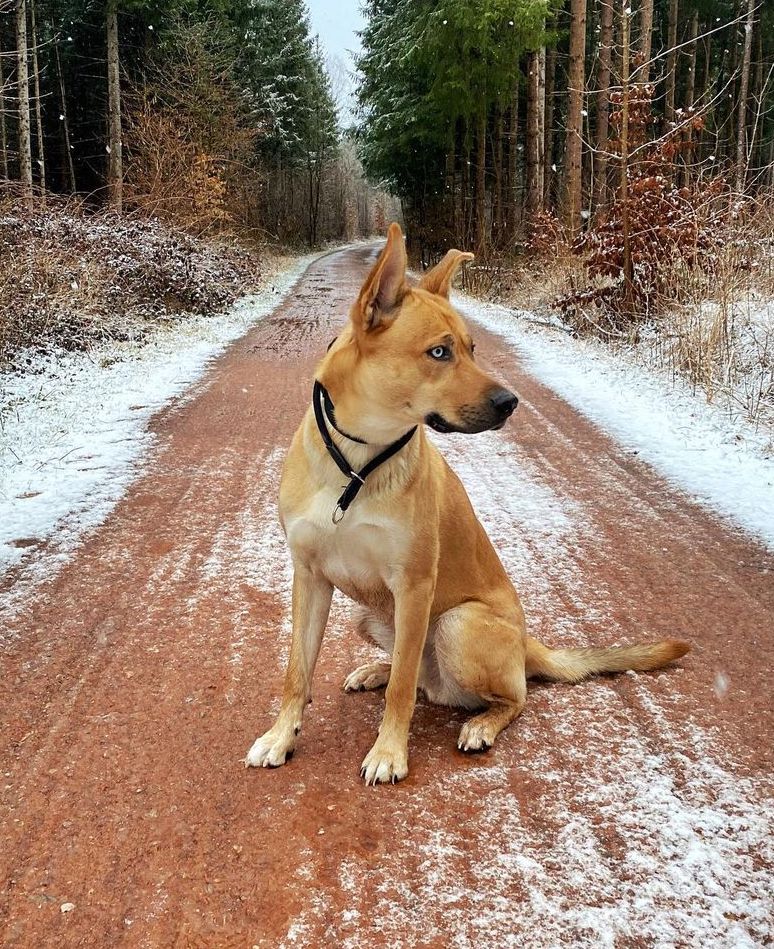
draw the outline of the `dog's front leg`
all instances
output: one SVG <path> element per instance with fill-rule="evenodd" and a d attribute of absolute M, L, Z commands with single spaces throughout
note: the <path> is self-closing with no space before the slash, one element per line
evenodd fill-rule
<path fill-rule="evenodd" d="M 310 699 L 312 678 L 330 609 L 333 587 L 325 578 L 297 562 L 294 568 L 292 600 L 292 641 L 281 706 L 276 722 L 270 730 L 256 740 L 244 760 L 247 766 L 281 766 L 293 750 L 301 727 L 304 709 Z"/>
<path fill-rule="evenodd" d="M 361 773 L 367 784 L 399 781 L 408 774 L 408 735 L 415 704 L 420 665 L 428 628 L 430 612 L 434 594 L 434 581 L 406 581 L 395 590 L 395 636 L 390 677 L 386 692 L 386 705 L 377 740 L 362 763 Z"/>

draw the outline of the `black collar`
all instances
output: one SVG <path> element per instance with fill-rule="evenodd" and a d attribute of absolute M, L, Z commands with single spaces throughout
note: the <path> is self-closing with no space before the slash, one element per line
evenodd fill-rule
<path fill-rule="evenodd" d="M 349 440 L 364 445 L 368 443 L 365 441 L 349 434 L 343 430 L 337 425 L 335 417 L 335 409 L 327 389 L 320 384 L 316 383 L 319 387 L 322 396 L 325 415 L 327 420 L 338 433 Z"/>
<path fill-rule="evenodd" d="M 364 466 L 359 472 L 355 472 L 333 440 L 327 425 L 326 415 L 336 431 L 345 437 L 361 444 L 368 443 L 348 435 L 337 427 L 334 421 L 334 406 L 326 389 L 319 381 L 315 381 L 313 392 L 313 406 L 318 429 L 328 452 L 342 473 L 350 479 L 338 501 L 332 516 L 333 523 L 338 524 L 365 483 L 365 479 L 377 468 L 396 454 L 410 441 L 416 430 L 416 426 L 388 446 Z"/>

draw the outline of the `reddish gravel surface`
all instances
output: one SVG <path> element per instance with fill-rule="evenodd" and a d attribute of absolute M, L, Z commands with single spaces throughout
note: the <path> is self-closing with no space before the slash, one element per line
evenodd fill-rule
<path fill-rule="evenodd" d="M 157 449 L 122 502 L 60 572 L 34 589 L 19 611 L 6 613 L 2 657 L 2 944 L 9 947 L 540 946 L 761 946 L 772 942 L 770 794 L 772 706 L 770 683 L 774 610 L 773 555 L 700 509 L 520 368 L 516 354 L 476 329 L 479 358 L 519 391 L 523 402 L 507 431 L 438 441 L 463 480 L 522 594 L 533 632 L 552 645 L 620 642 L 678 636 L 695 644 L 683 663 L 658 673 L 601 678 L 577 686 L 535 685 L 524 713 L 486 756 L 465 757 L 454 748 L 463 713 L 419 703 L 411 736 L 411 776 L 397 787 L 364 788 L 357 772 L 378 725 L 382 694 L 345 695 L 340 686 L 349 669 L 371 654 L 349 629 L 347 602 L 337 600 L 317 671 L 315 696 L 295 758 L 279 770 L 246 770 L 240 760 L 276 710 L 288 644 L 290 570 L 274 507 L 282 456 L 309 398 L 314 361 L 337 331 L 375 249 L 366 246 L 325 256 L 312 265 L 285 302 L 217 361 L 193 395 L 156 416 Z"/>

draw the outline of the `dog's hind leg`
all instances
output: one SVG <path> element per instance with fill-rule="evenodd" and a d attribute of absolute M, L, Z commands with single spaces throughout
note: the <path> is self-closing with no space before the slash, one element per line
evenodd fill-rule
<path fill-rule="evenodd" d="M 459 733 L 458 748 L 469 752 L 489 749 L 502 730 L 521 713 L 526 702 L 525 646 L 523 631 L 519 623 L 499 616 L 483 603 L 468 603 L 447 612 L 437 621 L 435 632 L 435 652 L 438 665 L 438 688 L 428 697 L 440 703 L 471 708 L 485 706 L 485 710 L 468 720 Z"/>

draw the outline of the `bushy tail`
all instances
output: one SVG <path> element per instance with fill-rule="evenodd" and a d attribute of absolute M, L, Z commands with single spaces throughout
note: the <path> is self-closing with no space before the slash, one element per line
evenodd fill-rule
<path fill-rule="evenodd" d="M 526 672 L 528 677 L 541 677 L 557 681 L 576 682 L 595 674 L 630 670 L 645 671 L 659 668 L 685 655 L 691 647 L 686 643 L 676 640 L 667 640 L 649 644 L 640 644 L 622 647 L 550 649 L 531 637 L 527 637 Z"/>

